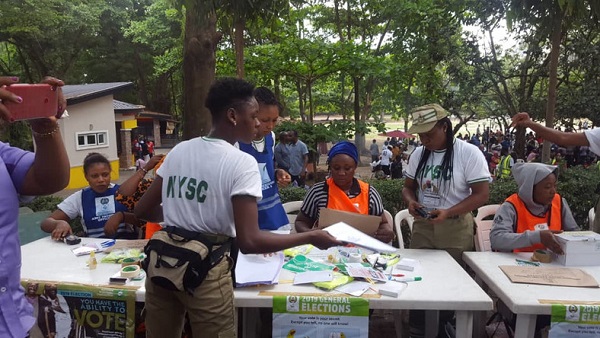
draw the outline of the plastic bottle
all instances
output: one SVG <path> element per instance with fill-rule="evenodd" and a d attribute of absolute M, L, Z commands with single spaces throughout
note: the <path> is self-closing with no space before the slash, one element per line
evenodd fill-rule
<path fill-rule="evenodd" d="M 89 258 L 88 265 L 89 269 L 92 270 L 96 269 L 97 265 L 97 261 L 95 256 L 95 252 L 93 251 L 92 251 Z"/>

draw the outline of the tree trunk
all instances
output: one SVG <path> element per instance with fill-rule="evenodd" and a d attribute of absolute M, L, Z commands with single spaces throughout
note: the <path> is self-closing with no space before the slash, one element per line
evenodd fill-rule
<path fill-rule="evenodd" d="M 204 105 L 208 91 L 215 78 L 216 55 L 216 46 L 221 36 L 216 30 L 216 14 L 213 8 L 201 1 L 187 1 L 184 46 L 183 73 L 184 92 L 183 129 L 183 139 L 189 139 L 208 134 L 211 127 L 211 120 L 210 113 Z"/>
<path fill-rule="evenodd" d="M 235 18 L 234 29 L 234 42 L 236 62 L 236 69 L 237 77 L 241 79 L 245 78 L 244 59 L 244 33 L 246 24 L 244 18 L 240 16 Z"/>
<path fill-rule="evenodd" d="M 557 78 L 558 64 L 560 53 L 560 46 L 562 38 L 562 25 L 563 11 L 559 9 L 560 12 L 554 20 L 552 29 L 551 44 L 549 67 L 548 98 L 546 110 L 546 117 L 545 119 L 546 127 L 554 128 L 554 114 L 556 102 L 557 88 L 558 79 Z M 550 159 L 550 142 L 545 139 L 542 154 L 542 163 L 548 163 Z"/>
<path fill-rule="evenodd" d="M 308 98 L 309 110 L 308 121 L 309 123 L 313 123 L 314 119 L 314 109 L 312 95 L 312 81 L 307 81 L 306 88 Z"/>
<path fill-rule="evenodd" d="M 360 81 L 359 77 L 353 77 L 354 85 L 354 121 L 356 126 L 358 127 L 360 120 L 360 101 L 359 92 L 360 94 L 359 87 Z M 355 132 L 355 142 L 357 142 L 360 138 L 359 132 Z M 359 158 L 359 164 L 361 163 L 360 159 L 360 155 Z M 363 138 L 363 146 L 364 144 L 364 136 Z M 360 149 L 358 146 L 357 144 L 357 148 Z"/>

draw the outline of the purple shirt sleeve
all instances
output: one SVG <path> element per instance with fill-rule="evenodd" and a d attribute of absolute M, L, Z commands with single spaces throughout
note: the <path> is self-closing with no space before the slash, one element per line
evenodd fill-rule
<path fill-rule="evenodd" d="M 3 244 L 0 259 L 0 317 L 0 337 L 24 337 L 34 322 L 31 305 L 25 300 L 24 291 L 20 284 L 21 253 L 18 232 L 18 217 L 19 199 L 18 192 L 22 186 L 26 175 L 34 161 L 34 154 L 17 148 L 11 147 L 7 144 L 0 142 L 0 192 L 0 240 Z"/>

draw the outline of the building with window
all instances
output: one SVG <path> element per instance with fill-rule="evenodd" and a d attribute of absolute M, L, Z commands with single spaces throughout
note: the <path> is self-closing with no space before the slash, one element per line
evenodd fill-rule
<path fill-rule="evenodd" d="M 68 117 L 58 120 L 71 165 L 71 177 L 67 189 L 74 189 L 84 187 L 88 185 L 83 173 L 83 159 L 91 152 L 97 152 L 105 155 L 111 163 L 112 170 L 111 177 L 113 181 L 119 179 L 119 169 L 130 169 L 135 167 L 132 140 L 142 135 L 148 140 L 152 140 L 156 148 L 163 146 L 170 147 L 177 143 L 178 139 L 174 131 L 177 121 L 168 114 L 146 111 L 144 106 L 120 101 L 113 99 L 114 94 L 133 87 L 132 82 L 117 82 L 113 83 L 100 83 L 80 85 L 67 85 L 62 88 L 67 102 Z"/>

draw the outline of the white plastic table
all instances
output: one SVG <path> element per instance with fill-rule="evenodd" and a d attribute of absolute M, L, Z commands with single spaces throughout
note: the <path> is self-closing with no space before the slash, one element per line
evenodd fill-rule
<path fill-rule="evenodd" d="M 75 283 L 99 286 L 105 286 L 109 285 L 109 278 L 120 271 L 122 265 L 118 264 L 99 263 L 106 254 L 102 253 L 96 254 L 98 263 L 96 269 L 91 270 L 86 266 L 90 255 L 79 256 L 75 256 L 71 250 L 79 245 L 68 245 L 62 242 L 53 241 L 50 237 L 44 237 L 21 247 L 22 260 L 21 279 L 59 282 L 68 283 Z M 139 286 L 136 292 L 136 301 L 140 302 L 144 302 L 145 296 L 144 280 L 141 281 L 135 281 L 128 285 Z M 82 238 L 82 243 L 99 243 L 107 239 Z"/>
<path fill-rule="evenodd" d="M 491 299 L 480 287 L 454 260 L 451 256 L 444 251 L 438 250 L 426 250 L 404 249 L 400 251 L 401 257 L 417 259 L 421 263 L 420 274 L 423 280 L 418 282 L 409 282 L 407 287 L 398 298 L 383 296 L 379 298 L 369 298 L 369 308 L 374 309 L 406 309 L 433 310 L 434 316 L 428 310 L 426 329 L 430 329 L 425 335 L 430 336 L 435 334 L 431 323 L 437 323 L 435 316 L 438 310 L 451 310 L 456 311 L 456 336 L 463 338 L 472 337 L 473 317 L 475 311 L 485 311 L 493 309 L 493 304 Z M 243 308 L 267 308 L 272 307 L 272 297 L 258 295 L 262 291 L 271 291 L 275 293 L 290 294 L 314 293 L 327 294 L 327 292 L 318 289 L 311 285 L 294 285 L 290 283 L 283 283 L 271 286 L 249 287 L 235 289 L 235 306 Z M 292 273 L 283 269 L 279 280 L 288 280 L 293 279 Z M 329 293 L 340 293 L 335 290 Z"/>
<path fill-rule="evenodd" d="M 428 310 L 427 320 L 428 324 L 437 322 L 436 315 L 438 310 L 456 310 L 457 326 L 457 337 L 472 337 L 473 317 L 475 311 L 487 311 L 493 308 L 492 300 L 480 287 L 445 251 L 404 249 L 399 251 L 402 257 L 417 259 L 421 262 L 420 274 L 424 280 L 417 282 L 411 282 L 398 298 L 383 296 L 379 298 L 369 298 L 370 309 L 413 309 Z M 94 285 L 108 285 L 108 278 L 120 270 L 120 264 L 98 263 L 96 270 L 89 270 L 86 265 L 89 256 L 76 256 L 70 251 L 73 247 L 60 242 L 53 241 L 49 236 L 21 246 L 22 260 L 21 278 L 25 279 Z M 290 283 L 282 283 L 277 285 L 256 287 L 238 288 L 234 290 L 234 303 L 237 308 L 272 308 L 272 297 L 259 295 L 260 291 L 270 291 L 288 294 L 309 293 L 327 294 L 328 293 L 309 285 L 294 285 Z M 136 301 L 143 302 L 145 297 L 144 281 L 134 282 L 139 288 L 136 292 Z M 293 280 L 293 273 L 283 269 L 279 280 Z M 91 239 L 83 238 L 81 243 L 94 242 L 101 242 L 106 239 Z M 432 325 L 427 325 L 428 337 L 436 334 Z M 97 255 L 98 262 L 105 255 L 101 253 Z"/>
<path fill-rule="evenodd" d="M 600 288 L 584 288 L 512 283 L 510 280 L 498 266 L 503 265 L 516 265 L 515 258 L 528 259 L 532 254 L 520 253 L 521 254 L 510 253 L 487 252 L 464 252 L 463 257 L 464 261 L 474 270 L 476 274 L 508 307 L 517 317 L 515 338 L 528 338 L 534 336 L 536 315 L 551 315 L 551 304 L 541 304 L 539 300 L 555 300 L 559 303 L 575 303 L 583 301 L 600 301 Z M 578 267 L 593 276 L 596 280 L 600 281 L 600 266 Z M 556 263 L 545 264 L 543 265 L 558 266 L 563 266 Z"/>

